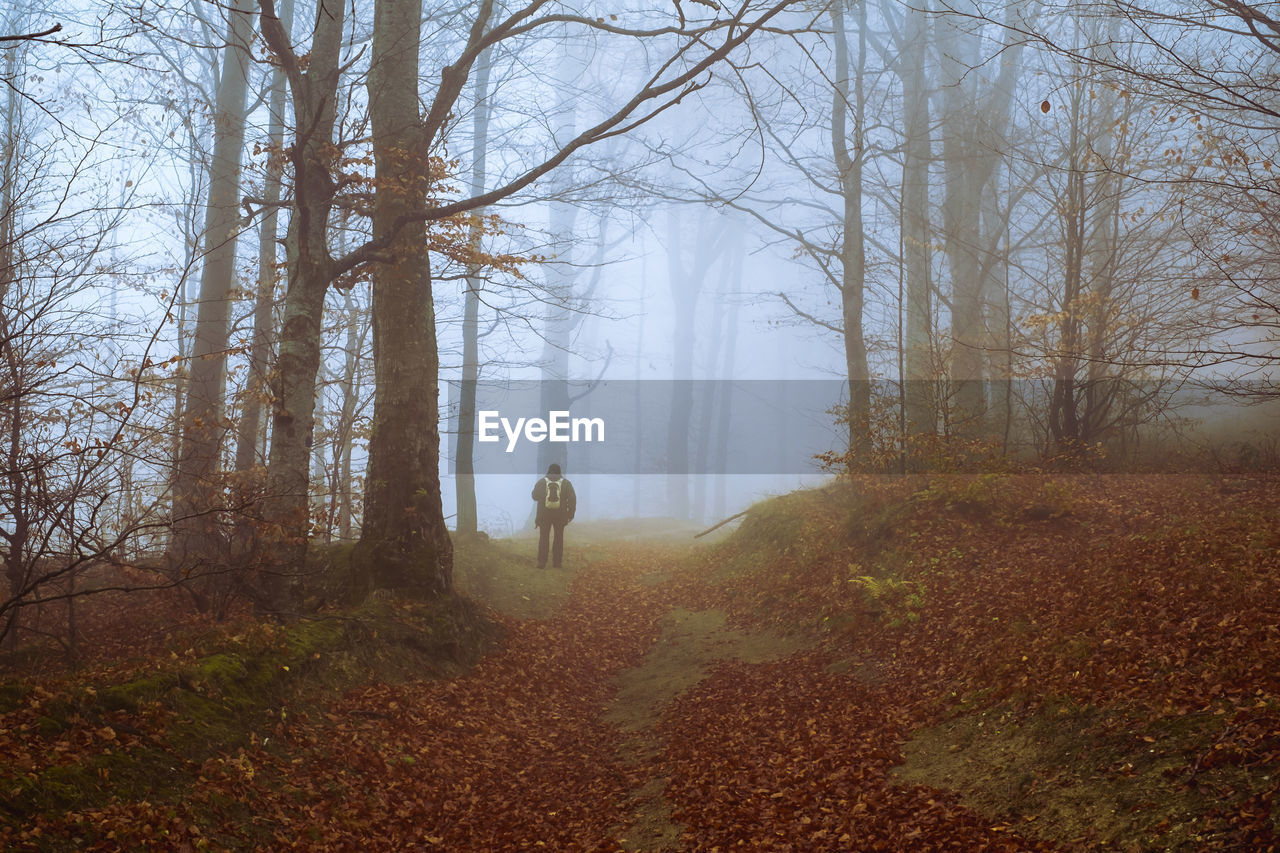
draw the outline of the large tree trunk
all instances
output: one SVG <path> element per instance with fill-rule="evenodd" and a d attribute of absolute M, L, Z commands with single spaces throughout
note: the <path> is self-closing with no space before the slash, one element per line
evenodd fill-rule
<path fill-rule="evenodd" d="M 174 488 L 174 535 L 170 549 L 171 560 L 185 566 L 222 559 L 223 542 L 217 516 L 222 503 L 221 449 L 225 426 L 225 387 L 231 295 L 234 282 L 241 162 L 244 134 L 249 44 L 252 35 L 251 0 L 234 0 L 226 6 L 229 25 L 216 97 L 214 140 L 203 239 L 204 253 L 195 336 L 181 430 L 181 448 Z"/>
<path fill-rule="evenodd" d="M 428 180 L 428 138 L 418 114 L 418 76 L 421 0 L 381 0 L 376 4 L 371 71 L 369 77 L 370 114 L 378 185 L 373 216 L 373 239 L 391 239 L 387 261 L 373 265 L 373 342 L 376 385 L 362 536 L 355 557 L 374 585 L 425 595 L 443 594 L 452 587 L 452 546 L 444 519 L 439 474 L 438 352 L 425 224 L 403 222 L 425 206 Z"/>

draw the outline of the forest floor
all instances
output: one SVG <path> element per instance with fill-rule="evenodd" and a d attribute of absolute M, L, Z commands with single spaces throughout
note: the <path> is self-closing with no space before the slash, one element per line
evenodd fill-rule
<path fill-rule="evenodd" d="M 573 525 L 564 570 L 537 570 L 529 541 L 486 543 L 459 558 L 458 587 L 487 604 L 504 637 L 470 669 L 355 683 L 335 699 L 279 702 L 250 719 L 248 738 L 237 748 L 181 757 L 154 732 L 169 717 L 142 704 L 107 711 L 82 703 L 60 723 L 51 712 L 59 689 L 28 684 L 3 710 L 0 751 L 16 761 L 0 780 L 0 846 L 19 849 L 198 849 L 713 851 L 1280 850 L 1275 794 L 1280 787 L 1280 490 L 1268 479 L 984 477 L 856 484 L 786 496 L 758 506 L 731 537 L 694 549 L 688 528 L 652 529 L 657 541 L 619 541 L 603 526 Z M 56 768 L 97 767 L 100 795 L 50 808 Z M 167 771 L 186 779 L 177 787 L 138 784 Z M 103 756 L 134 755 L 133 776 Z"/>

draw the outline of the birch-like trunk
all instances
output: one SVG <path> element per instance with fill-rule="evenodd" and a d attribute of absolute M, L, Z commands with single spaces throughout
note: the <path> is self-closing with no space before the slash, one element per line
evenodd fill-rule
<path fill-rule="evenodd" d="M 0 362 L 3 366 L 4 414 L 8 428 L 3 438 L 4 488 L 9 494 L 10 523 L 0 530 L 0 538 L 4 543 L 4 564 L 10 598 L 21 598 L 27 579 L 27 556 L 30 531 L 27 513 L 27 478 L 25 474 L 23 433 L 24 415 L 21 363 L 12 341 L 16 333 L 10 320 L 8 307 L 17 278 L 17 201 L 13 190 L 18 184 L 18 163 L 21 144 L 21 99 L 16 87 L 5 91 L 5 107 L 0 135 Z M 7 50 L 4 59 L 4 80 L 17 82 L 19 73 L 18 61 L 23 52 L 19 46 Z M 0 638 L 8 638 L 11 648 L 16 648 L 18 608 L 14 607 L 0 626 Z M 24 19 L 15 14 L 16 23 Z"/>
<path fill-rule="evenodd" d="M 326 291 L 333 278 L 328 243 L 328 230 L 334 191 L 328 168 L 336 115 L 336 94 L 340 73 L 339 58 L 345 7 L 343 0 L 319 0 L 306 75 L 296 72 L 289 77 L 298 131 L 291 154 L 295 183 L 287 287 L 272 392 L 272 420 L 264 513 L 267 523 L 259 604 L 277 612 L 288 612 L 297 605 L 297 579 L 305 563 L 309 525 L 310 450 L 313 437 L 317 378 L 321 356 L 323 307 Z M 270 13 L 269 4 L 263 2 L 263 30 L 276 53 L 293 54 L 280 20 Z"/>
<path fill-rule="evenodd" d="M 543 329 L 543 349 L 541 357 L 540 405 L 543 417 L 549 417 L 549 412 L 569 409 L 569 360 L 574 331 L 580 324 L 581 316 L 577 311 L 583 301 L 578 290 L 579 271 L 575 258 L 579 207 L 564 200 L 556 199 L 550 203 L 549 229 L 556 246 L 554 263 L 548 265 L 546 278 L 549 295 Z M 574 82 L 583 75 L 587 64 L 577 48 L 566 39 L 559 48 L 555 76 L 558 93 L 555 109 L 556 123 L 553 136 L 562 144 L 576 135 L 578 121 Z M 538 471 L 530 474 L 542 474 L 552 462 L 559 465 L 566 475 L 570 474 L 567 443 L 542 442 L 538 446 Z M 567 188 L 574 185 L 574 170 L 571 163 L 561 167 L 553 187 Z"/>
<path fill-rule="evenodd" d="M 718 402 L 715 429 L 715 455 L 712 465 L 716 474 L 713 518 L 722 518 L 726 515 L 728 454 L 732 419 L 734 380 L 736 368 L 740 298 L 742 273 L 745 255 L 745 244 L 743 231 L 733 233 L 725 269 L 728 306 L 725 320 L 727 329 L 724 344 L 724 365 L 721 375 L 726 381 L 723 394 Z"/>

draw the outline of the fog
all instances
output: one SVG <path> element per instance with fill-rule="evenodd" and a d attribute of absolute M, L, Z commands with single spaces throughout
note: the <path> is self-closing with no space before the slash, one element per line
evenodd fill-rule
<path fill-rule="evenodd" d="M 425 496 L 450 525 L 508 534 L 528 525 L 531 486 L 553 461 L 579 486 L 582 519 L 666 516 L 710 524 L 759 499 L 849 471 L 1002 470 L 1022 465 L 1103 471 L 1263 468 L 1276 464 L 1274 421 L 1254 405 L 1275 398 L 1274 122 L 1265 106 L 1276 57 L 1246 26 L 1217 26 L 1199 12 L 1030 3 L 806 5 L 570 7 L 516 27 L 524 12 L 500 5 L 478 28 L 470 5 L 424 7 L 413 54 L 388 52 L 364 3 L 317 15 L 315 3 L 176 4 L 138 10 L 88 1 L 4 6 L 3 239 L 14 449 L 50 466 L 39 482 L 85 483 L 79 454 L 98 446 L 92 469 L 124 539 L 140 550 L 163 548 L 177 518 L 231 518 L 259 499 L 326 540 L 358 538 L 377 486 Z M 519 412 L 486 409 L 512 421 L 594 406 L 613 444 L 541 441 L 530 455 L 486 456 L 471 391 L 533 381 L 539 402 Z M 760 383 L 747 396 L 775 399 L 772 415 L 736 413 L 721 383 Z M 785 396 L 792 383 L 826 383 L 801 406 Z M 404 196 L 397 220 L 374 215 Z M 395 115 L 420 129 L 396 138 Z M 393 66 L 404 86 L 379 83 Z"/>
<path fill-rule="evenodd" d="M 618 393 L 630 395 L 635 384 L 644 384 L 645 416 L 654 421 L 653 440 L 643 449 L 644 459 L 633 462 L 635 444 L 595 450 L 569 442 L 562 460 L 565 474 L 579 491 L 579 519 L 679 515 L 667 500 L 665 476 L 647 472 L 667 455 L 665 430 L 678 371 L 673 344 L 677 312 L 667 248 L 643 221 L 613 249 L 619 255 L 577 272 L 581 280 L 600 276 L 592 304 L 583 307 L 567 346 L 567 377 L 587 397 L 569 408 L 576 415 L 591 403 L 591 387 L 598 382 L 629 383 Z M 745 259 L 726 252 L 709 271 L 691 323 L 695 342 L 692 380 L 745 380 L 782 387 L 787 380 L 823 380 L 832 384 L 833 404 L 839 402 L 841 354 L 834 342 L 807 324 L 795 323 L 777 294 L 782 282 L 795 282 L 805 271 L 762 242 L 741 217 L 730 223 L 739 252 L 754 241 L 757 249 Z M 700 490 L 709 496 L 689 513 L 699 521 L 718 520 L 765 496 L 825 480 L 819 461 L 807 458 L 786 474 L 696 474 L 688 485 L 691 501 Z M 499 472 L 506 452 L 495 454 L 497 458 L 477 474 L 476 491 L 481 529 L 497 533 L 521 529 L 531 513 L 530 490 L 547 466 L 512 453 L 509 476 Z M 455 476 L 457 372 L 451 375 L 446 354 L 442 390 L 446 437 L 441 468 L 447 518 L 456 512 Z M 483 364 L 479 383 L 497 387 L 509 381 L 530 390 L 543 379 L 543 364 L 532 358 L 528 363 Z M 539 352 L 545 347 L 540 328 L 505 324 L 500 333 L 510 333 L 510 352 Z M 617 405 L 615 395 L 592 411 L 602 411 L 609 435 L 633 425 L 637 413 Z M 493 410 L 503 415 L 538 416 L 537 406 L 517 406 L 508 398 L 509 410 L 496 402 Z M 840 437 L 833 418 L 818 410 L 831 441 L 822 450 L 838 446 Z M 446 352 L 460 351 L 459 328 L 441 339 Z M 725 324 L 730 313 L 735 321 L 733 355 L 728 354 Z M 696 208 L 690 220 L 728 218 L 713 210 Z M 715 387 L 696 387 L 695 410 Z M 623 454 L 626 462 L 610 465 L 599 453 Z M 691 447 L 698 445 L 698 434 L 691 434 Z M 592 473 L 605 466 L 611 473 Z"/>

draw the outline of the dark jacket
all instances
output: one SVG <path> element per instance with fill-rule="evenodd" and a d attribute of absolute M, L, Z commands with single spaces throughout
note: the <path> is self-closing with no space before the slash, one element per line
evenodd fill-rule
<path fill-rule="evenodd" d="M 532 490 L 532 499 L 538 503 L 534 525 L 540 527 L 548 524 L 563 525 L 573 520 L 576 510 L 576 495 L 570 481 L 561 477 L 552 476 L 539 479 Z M 551 509 L 545 506 L 548 480 L 558 481 L 560 485 L 560 507 L 556 509 Z"/>

